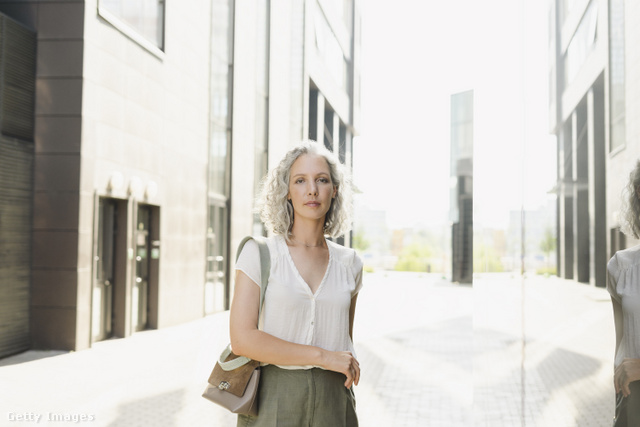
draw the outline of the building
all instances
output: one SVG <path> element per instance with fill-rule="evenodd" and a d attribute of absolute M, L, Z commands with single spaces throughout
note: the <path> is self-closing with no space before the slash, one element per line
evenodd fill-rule
<path fill-rule="evenodd" d="M 620 194 L 629 173 L 640 156 L 640 130 L 632 119 L 640 106 L 639 83 L 631 77 L 638 73 L 640 65 L 633 47 L 640 37 L 636 24 L 639 10 L 636 2 L 624 0 L 602 0 L 578 1 L 554 0 L 550 12 L 550 127 L 558 142 L 558 181 L 555 189 L 558 197 L 558 215 L 557 232 L 558 240 L 557 263 L 559 276 L 597 286 L 606 286 L 606 262 L 615 251 L 629 244 L 620 233 L 617 214 L 620 204 Z"/>
<path fill-rule="evenodd" d="M 3 109 L 0 152 L 20 152 L 12 163 L 11 181 L 0 171 L 1 214 L 8 212 L 6 193 L 12 191 L 16 201 L 12 218 L 29 217 L 28 222 L 0 222 L 0 251 L 16 253 L 11 272 L 0 263 L 0 357 L 31 348 L 80 350 L 108 337 L 125 337 L 145 328 L 163 328 L 228 308 L 233 285 L 229 273 L 236 246 L 245 235 L 264 232 L 252 211 L 261 176 L 290 146 L 303 139 L 318 139 L 351 164 L 351 141 L 359 125 L 359 86 L 360 16 L 357 1 L 298 0 L 236 2 L 229 0 L 167 2 L 111 0 L 49 1 L 15 0 L 0 2 L 3 48 L 13 46 L 7 32 L 14 28 L 22 50 L 1 56 L 3 71 L 21 63 L 20 82 L 2 83 Z M 7 96 L 18 84 L 23 98 Z M 5 108 L 8 101 L 22 102 L 18 110 Z"/>
<path fill-rule="evenodd" d="M 473 271 L 473 116 L 473 91 L 467 91 L 451 95 L 451 157 L 450 172 L 451 180 L 450 211 L 452 226 L 452 281 L 462 283 L 472 283 Z"/>

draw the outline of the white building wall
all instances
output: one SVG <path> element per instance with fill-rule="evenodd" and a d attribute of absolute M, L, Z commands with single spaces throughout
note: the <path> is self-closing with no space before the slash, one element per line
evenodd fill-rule
<path fill-rule="evenodd" d="M 94 193 L 133 200 L 160 206 L 161 242 L 158 327 L 162 327 L 202 317 L 203 310 L 208 140 L 210 7 L 206 2 L 168 2 L 166 8 L 164 53 L 159 55 L 146 49 L 99 16 L 97 12 L 97 0 L 87 0 L 85 4 L 85 21 L 82 123 L 81 234 L 81 253 L 91 253 L 94 211 Z M 110 177 L 115 171 L 124 177 L 124 185 L 110 193 L 106 190 Z M 145 200 L 144 189 L 157 183 L 157 195 Z M 142 183 L 139 193 L 129 194 L 129 184 L 137 179 Z M 79 268 L 91 270 L 89 258 L 79 260 Z M 91 286 L 91 277 L 87 276 L 81 287 Z M 77 302 L 80 308 L 90 303 L 86 300 Z"/>
<path fill-rule="evenodd" d="M 231 184 L 231 207 L 230 260 L 235 260 L 236 250 L 243 237 L 252 234 L 254 198 L 254 171 L 256 120 L 255 114 L 256 90 L 256 27 L 256 15 L 253 1 L 235 2 L 234 43 L 234 55 L 233 96 Z"/>

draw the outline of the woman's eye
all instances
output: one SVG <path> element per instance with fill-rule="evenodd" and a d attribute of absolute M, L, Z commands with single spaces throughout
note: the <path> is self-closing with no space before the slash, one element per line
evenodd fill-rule
<path fill-rule="evenodd" d="M 322 183 L 327 183 L 329 182 L 327 178 L 319 178 L 318 181 Z"/>
<path fill-rule="evenodd" d="M 304 182 L 304 180 L 300 178 L 295 181 L 296 183 L 300 183 Z"/>

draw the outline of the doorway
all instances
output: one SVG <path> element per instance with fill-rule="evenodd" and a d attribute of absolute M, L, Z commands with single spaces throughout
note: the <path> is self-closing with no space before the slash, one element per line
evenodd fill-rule
<path fill-rule="evenodd" d="M 204 307 L 205 314 L 209 314 L 225 310 L 229 307 L 227 280 L 227 258 L 226 260 L 228 235 L 227 236 L 228 224 L 227 209 L 225 203 L 212 203 L 209 207 L 209 212 L 207 236 L 206 261 L 206 280 L 205 284 Z"/>
<path fill-rule="evenodd" d="M 138 204 L 136 210 L 135 228 L 133 232 L 134 254 L 134 278 L 131 290 L 131 324 L 134 332 L 146 329 L 154 329 L 158 327 L 158 303 L 160 244 L 160 207 L 150 205 Z"/>
<path fill-rule="evenodd" d="M 132 289 L 132 324 L 135 332 L 146 329 L 148 324 L 149 293 L 150 251 L 150 230 L 151 210 L 149 206 L 139 205 L 137 215 L 137 222 L 134 239 L 135 239 L 135 278 Z"/>
<path fill-rule="evenodd" d="M 112 199 L 100 198 L 98 202 L 98 212 L 94 261 L 95 265 L 92 295 L 92 341 L 99 341 L 111 337 L 113 333 L 113 309 L 115 274 L 116 243 L 118 231 L 118 204 Z"/>

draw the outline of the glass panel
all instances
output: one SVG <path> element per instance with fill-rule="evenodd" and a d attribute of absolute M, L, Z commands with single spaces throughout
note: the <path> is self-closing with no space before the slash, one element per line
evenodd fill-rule
<path fill-rule="evenodd" d="M 208 313 L 225 310 L 227 308 L 226 293 L 226 287 L 227 265 L 225 256 L 227 252 L 227 208 L 223 205 L 215 205 L 213 204 L 209 206 L 209 214 L 207 238 L 205 298 L 205 312 Z"/>
<path fill-rule="evenodd" d="M 624 145 L 626 138 L 625 78 L 625 37 L 624 0 L 610 0 L 610 55 L 609 59 L 610 63 L 610 118 L 611 122 L 610 135 L 610 150 L 612 151 Z"/>
<path fill-rule="evenodd" d="M 212 0 L 213 11 L 211 49 L 211 86 L 210 99 L 211 105 L 209 153 L 209 207 L 206 240 L 206 260 L 204 298 L 204 312 L 209 313 L 225 310 L 228 306 L 226 260 L 228 237 L 228 214 L 227 205 L 229 194 L 229 150 L 231 127 L 229 109 L 232 93 L 231 84 L 232 64 L 233 12 L 233 0 Z"/>
<path fill-rule="evenodd" d="M 212 5 L 213 11 L 211 49 L 211 89 L 210 93 L 211 115 L 209 158 L 209 193 L 224 197 L 228 197 L 228 158 L 230 129 L 229 110 L 231 91 L 230 87 L 232 16 L 230 5 L 232 0 L 213 0 Z"/>
<path fill-rule="evenodd" d="M 164 0 L 100 0 L 100 7 L 105 9 L 134 30 L 146 39 L 162 50 L 164 46 Z"/>
<path fill-rule="evenodd" d="M 111 335 L 112 328 L 112 300 L 114 273 L 114 267 L 116 224 L 115 220 L 116 214 L 116 206 L 114 201 L 100 198 L 98 206 L 97 242 L 95 258 L 95 275 L 93 287 L 92 314 L 92 339 L 95 341 L 104 339 Z"/>
<path fill-rule="evenodd" d="M 326 20 L 323 13 L 317 3 L 314 12 L 314 25 L 315 41 L 317 53 L 324 63 L 336 84 L 341 88 L 346 90 L 346 85 L 344 69 L 345 57 L 341 47 L 338 41 Z"/>
<path fill-rule="evenodd" d="M 268 131 L 269 109 L 269 90 L 268 86 L 269 76 L 269 60 L 268 56 L 269 48 L 269 29 L 270 27 L 269 0 L 256 0 L 257 13 L 256 50 L 256 74 L 255 147 L 254 169 L 255 173 L 254 178 L 254 194 L 257 196 L 260 190 L 261 181 L 263 177 L 267 172 L 268 162 Z M 258 234 L 263 234 L 263 226 L 258 215 L 254 215 L 253 228 L 253 233 Z"/>
<path fill-rule="evenodd" d="M 98 340 L 102 339 L 103 323 L 103 318 L 102 301 L 103 303 L 102 288 L 100 287 L 96 286 L 93 288 L 92 311 L 92 336 L 94 340 Z"/>
<path fill-rule="evenodd" d="M 147 325 L 148 297 L 149 267 L 149 256 L 151 213 L 150 207 L 146 206 L 139 206 L 138 210 L 137 221 L 135 258 L 136 264 L 136 279 L 133 287 L 132 300 L 132 306 L 133 324 L 136 331 L 145 329 Z"/>
<path fill-rule="evenodd" d="M 228 147 L 227 132 L 226 128 L 217 124 L 213 124 L 211 128 L 211 135 L 209 167 L 209 192 L 223 195 L 227 193 L 227 167 Z"/>
<path fill-rule="evenodd" d="M 214 57 L 211 64 L 211 119 L 217 123 L 226 126 L 228 116 L 229 80 L 229 67 L 227 63 L 218 58 Z"/>
<path fill-rule="evenodd" d="M 568 85 L 575 77 L 584 63 L 595 44 L 597 33 L 597 21 L 598 17 L 597 6 L 596 2 L 591 2 L 586 11 L 568 46 L 565 58 L 565 83 Z"/>
<path fill-rule="evenodd" d="M 304 101 L 303 78 L 304 74 L 303 70 L 304 58 L 304 2 L 295 1 L 291 3 L 291 23 L 292 21 L 290 39 L 291 44 L 290 59 L 290 78 L 289 87 L 291 104 L 290 111 L 290 141 L 294 143 L 300 141 L 303 137 L 303 109 Z"/>
<path fill-rule="evenodd" d="M 230 51 L 230 31 L 231 27 L 230 22 L 230 13 L 229 0 L 214 0 L 212 3 L 213 12 L 212 17 L 212 54 L 225 63 L 229 63 Z"/>

